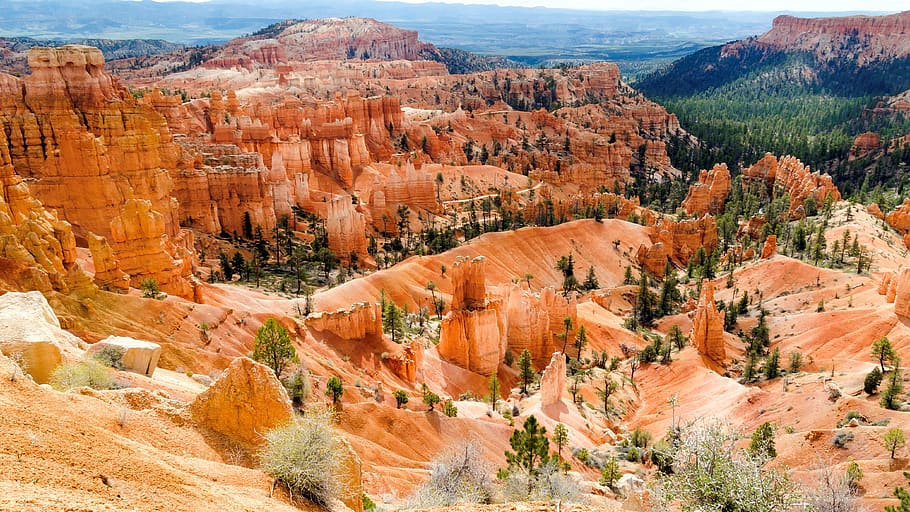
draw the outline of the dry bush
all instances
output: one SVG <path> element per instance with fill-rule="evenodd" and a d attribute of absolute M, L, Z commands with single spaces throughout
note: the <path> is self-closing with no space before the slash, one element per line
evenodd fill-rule
<path fill-rule="evenodd" d="M 527 471 L 514 470 L 510 472 L 504 483 L 503 494 L 506 501 L 559 501 L 569 503 L 584 503 L 584 495 L 577 481 L 559 471 L 557 464 L 553 460 L 539 468 L 536 475 L 530 475 Z"/>
<path fill-rule="evenodd" d="M 78 362 L 66 362 L 58 366 L 51 375 L 50 384 L 59 391 L 66 391 L 78 387 L 89 387 L 100 390 L 115 388 L 115 382 L 110 368 L 94 358 L 88 358 Z"/>
<path fill-rule="evenodd" d="M 839 472 L 834 469 L 834 463 L 830 461 L 826 462 L 819 461 L 815 465 L 817 480 L 817 486 L 806 493 L 806 512 L 864 512 L 868 511 L 860 503 L 855 491 L 850 484 L 850 479 L 846 472 Z"/>
<path fill-rule="evenodd" d="M 419 488 L 411 500 L 411 506 L 415 508 L 445 507 L 457 504 L 478 504 L 491 502 L 494 490 L 492 481 L 491 470 L 481 457 L 479 452 L 473 443 L 465 443 L 450 450 L 432 463 L 430 480 Z"/>
<path fill-rule="evenodd" d="M 292 495 L 297 494 L 305 497 L 314 503 L 325 506 L 335 499 L 341 499 L 350 491 L 344 488 L 342 480 L 344 460 L 340 457 L 341 441 L 332 424 L 332 414 L 330 410 L 314 408 L 292 422 L 269 431 L 265 436 L 267 444 L 259 456 L 261 469 L 287 486 Z"/>
<path fill-rule="evenodd" d="M 707 421 L 682 429 L 678 446 L 673 451 L 673 474 L 661 476 L 652 489 L 653 509 L 658 511 L 677 510 L 700 510 L 704 512 L 717 512 L 734 509 L 739 512 L 780 512 L 792 510 L 801 498 L 798 487 L 786 473 L 775 469 L 765 470 L 764 465 L 767 459 L 763 457 L 754 457 L 735 446 L 741 435 L 721 422 Z"/>

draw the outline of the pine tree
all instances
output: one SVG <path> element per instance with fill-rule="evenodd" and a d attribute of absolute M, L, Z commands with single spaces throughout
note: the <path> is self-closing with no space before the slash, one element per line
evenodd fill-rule
<path fill-rule="evenodd" d="M 616 382 L 611 379 L 609 373 L 604 373 L 604 387 L 600 389 L 597 389 L 597 394 L 603 401 L 604 414 L 608 414 L 609 410 L 609 397 L 617 390 L 618 386 Z"/>
<path fill-rule="evenodd" d="M 598 483 L 603 486 L 610 487 L 623 475 L 620 470 L 615 456 L 612 456 L 610 460 L 606 462 L 602 470 Z"/>
<path fill-rule="evenodd" d="M 896 410 L 898 407 L 898 401 L 899 397 L 903 392 L 902 373 L 899 367 L 899 361 L 895 361 L 895 366 L 889 379 L 887 387 L 881 394 L 880 404 L 887 409 Z"/>
<path fill-rule="evenodd" d="M 326 385 L 326 389 L 325 394 L 332 398 L 333 404 L 337 404 L 344 392 L 343 383 L 341 379 L 336 376 L 332 376 L 327 380 Z"/>
<path fill-rule="evenodd" d="M 273 370 L 276 376 L 280 379 L 282 373 L 289 363 L 298 361 L 295 349 L 291 341 L 287 330 L 273 318 L 269 318 L 258 330 L 254 342 L 254 346 L 251 358 L 264 364 Z"/>
<path fill-rule="evenodd" d="M 498 400 L 500 392 L 500 384 L 498 380 L 498 376 L 496 372 L 493 372 L 489 378 L 487 388 L 490 394 L 490 404 L 492 408 L 495 408 L 496 401 Z"/>
<path fill-rule="evenodd" d="M 533 484 L 534 478 L 538 473 L 540 467 L 547 464 L 550 460 L 549 451 L 549 441 L 546 437 L 546 429 L 538 423 L 535 416 L 531 415 L 524 421 L 523 430 L 515 430 L 512 434 L 509 441 L 512 451 L 506 451 L 505 454 L 509 469 L 519 469 L 527 472 L 530 477 L 528 481 L 529 489 Z"/>
<path fill-rule="evenodd" d="M 589 266 L 586 277 L 583 283 L 583 288 L 586 290 L 595 290 L 600 287 L 596 276 L 595 271 L 593 266 Z"/>
<path fill-rule="evenodd" d="M 874 394 L 877 390 L 882 381 L 883 375 L 881 371 L 878 367 L 874 367 L 873 370 L 868 373 L 864 380 L 864 391 L 868 394 Z"/>
<path fill-rule="evenodd" d="M 243 215 L 242 224 L 242 231 L 244 239 L 249 240 L 253 238 L 253 228 L 249 211 L 245 211 Z"/>
<path fill-rule="evenodd" d="M 553 433 L 553 441 L 557 447 L 557 453 L 560 461 L 562 460 L 561 451 L 563 447 L 567 445 L 568 441 L 568 431 L 566 427 L 562 423 L 558 423 L 555 427 Z"/>
<path fill-rule="evenodd" d="M 769 422 L 764 422 L 752 433 L 749 449 L 749 453 L 755 457 L 763 457 L 774 458 L 777 454 L 774 439 L 774 430 L 773 425 Z"/>
<path fill-rule="evenodd" d="M 404 390 L 397 390 L 393 392 L 393 396 L 396 401 L 396 408 L 401 410 L 401 407 L 409 402 L 409 398 L 407 394 Z"/>
<path fill-rule="evenodd" d="M 227 255 L 223 251 L 219 253 L 219 257 L 220 267 L 222 272 L 222 276 L 225 281 L 231 281 L 234 271 L 234 270 Z"/>
<path fill-rule="evenodd" d="M 239 251 L 235 251 L 232 257 L 230 265 L 233 271 L 241 274 L 241 279 L 244 279 L 244 276 L 247 272 L 247 266 L 245 260 L 242 255 Z"/>
<path fill-rule="evenodd" d="M 532 360 L 530 352 L 526 348 L 521 354 L 519 358 L 519 377 L 522 383 L 521 390 L 522 394 L 527 395 L 528 393 L 528 387 L 532 380 L 535 378 L 536 372 L 532 364 Z"/>
<path fill-rule="evenodd" d="M 382 315 L 383 331 L 390 335 L 393 342 L 400 343 L 404 332 L 404 322 L 402 310 L 391 300 L 385 300 Z"/>
<path fill-rule="evenodd" d="M 577 359 L 580 363 L 582 352 L 588 342 L 586 330 L 585 326 L 580 326 L 576 334 L 575 341 L 575 346 L 577 350 Z"/>
<path fill-rule="evenodd" d="M 765 371 L 765 375 L 767 379 L 773 379 L 778 377 L 779 373 L 779 350 L 776 346 L 768 358 L 766 362 Z"/>
<path fill-rule="evenodd" d="M 885 372 L 884 361 L 894 361 L 896 354 L 888 338 L 885 336 L 874 342 L 871 350 L 873 359 L 877 360 L 880 364 L 882 374 Z"/>
<path fill-rule="evenodd" d="M 636 299 L 635 310 L 636 318 L 641 325 L 647 327 L 651 325 L 654 318 L 654 295 L 649 288 L 649 280 L 647 274 L 642 272 L 639 282 L 639 291 Z"/>

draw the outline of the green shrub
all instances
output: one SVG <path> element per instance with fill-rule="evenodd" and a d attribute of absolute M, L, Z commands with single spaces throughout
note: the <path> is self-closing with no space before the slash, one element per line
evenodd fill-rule
<path fill-rule="evenodd" d="M 876 366 L 874 369 L 867 374 L 864 380 L 864 391 L 868 394 L 874 394 L 878 389 L 881 383 L 883 375 L 880 369 Z"/>
<path fill-rule="evenodd" d="M 152 278 L 146 278 L 141 281 L 140 286 L 143 298 L 161 299 L 163 294 L 160 291 L 158 284 L 156 280 Z"/>
<path fill-rule="evenodd" d="M 118 370 L 123 370 L 123 364 L 122 359 L 125 352 L 121 347 L 106 345 L 92 355 L 93 359 L 106 366 Z"/>
<path fill-rule="evenodd" d="M 651 443 L 652 437 L 650 433 L 641 429 L 640 427 L 636 427 L 636 428 L 630 435 L 630 441 L 633 446 L 639 448 L 647 448 Z"/>
<path fill-rule="evenodd" d="M 50 384 L 57 390 L 64 391 L 78 387 L 89 387 L 100 390 L 113 388 L 115 384 L 111 369 L 94 358 L 89 358 L 83 361 L 62 363 L 51 374 Z"/>
<path fill-rule="evenodd" d="M 377 507 L 375 503 L 367 494 L 363 493 L 361 496 L 362 505 L 364 512 L 371 512 L 377 510 Z"/>
<path fill-rule="evenodd" d="M 342 499 L 350 491 L 344 487 L 342 473 L 345 461 L 339 455 L 342 451 L 341 440 L 333 429 L 331 412 L 323 409 L 309 409 L 306 414 L 295 421 L 271 430 L 265 434 L 266 445 L 259 456 L 261 469 L 272 477 L 288 486 L 294 494 L 302 495 L 317 505 L 326 506 L 334 499 Z"/>
<path fill-rule="evenodd" d="M 587 463 L 589 459 L 589 454 L 587 449 L 586 448 L 582 448 L 575 452 L 575 457 L 581 462 L 585 464 L 587 464 Z"/>

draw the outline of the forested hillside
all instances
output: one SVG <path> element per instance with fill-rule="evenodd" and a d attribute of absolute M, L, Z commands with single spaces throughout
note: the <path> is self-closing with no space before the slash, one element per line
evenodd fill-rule
<path fill-rule="evenodd" d="M 766 36 L 705 49 L 683 58 L 641 80 L 636 87 L 674 112 L 689 132 L 701 140 L 701 145 L 694 151 L 684 143 L 671 144 L 671 157 L 676 166 L 686 170 L 708 168 L 716 162 L 727 162 L 735 173 L 767 152 L 795 155 L 812 167 L 830 172 L 846 194 L 850 195 L 863 189 L 871 190 L 877 185 L 894 185 L 900 181 L 902 154 L 894 158 L 893 172 L 868 175 L 862 163 L 848 163 L 848 154 L 856 136 L 867 131 L 877 132 L 885 143 L 910 131 L 906 116 L 893 113 L 872 115 L 872 111 L 883 98 L 910 89 L 910 57 L 899 56 L 861 61 L 856 57 L 869 42 L 869 37 L 847 37 L 837 44 L 836 58 L 830 58 L 830 48 L 826 49 L 824 59 L 815 51 L 785 48 L 765 42 Z"/>

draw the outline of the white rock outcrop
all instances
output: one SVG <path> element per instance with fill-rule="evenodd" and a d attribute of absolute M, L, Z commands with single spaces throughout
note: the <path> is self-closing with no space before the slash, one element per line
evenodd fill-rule
<path fill-rule="evenodd" d="M 66 359 L 78 359 L 84 351 L 85 344 L 82 340 L 62 329 L 58 319 L 45 298 L 40 292 L 33 291 L 24 293 L 10 292 L 0 296 L 0 352 L 13 360 L 39 384 L 47 383 L 54 369 Z"/>

